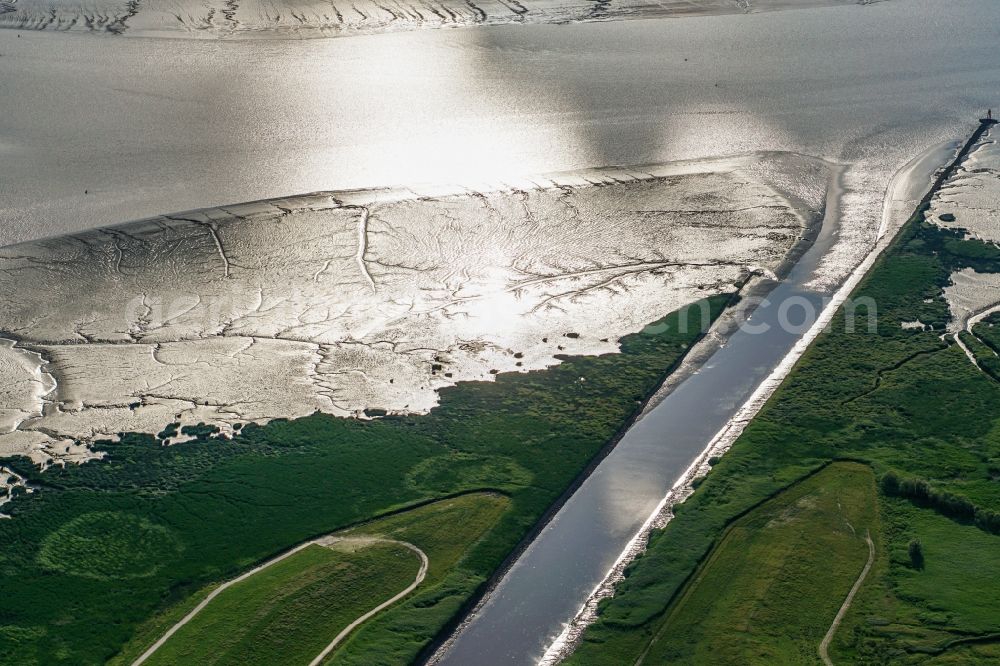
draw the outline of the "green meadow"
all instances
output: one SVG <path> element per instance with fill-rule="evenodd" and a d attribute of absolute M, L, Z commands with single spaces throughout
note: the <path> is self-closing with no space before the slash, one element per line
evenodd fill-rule
<path fill-rule="evenodd" d="M 869 467 L 854 463 L 835 463 L 787 489 L 731 524 L 669 611 L 642 660 L 650 664 L 685 662 L 709 663 L 776 664 L 811 663 L 817 654 L 817 647 L 869 557 L 865 534 L 878 531 L 876 483 Z"/>
<path fill-rule="evenodd" d="M 373 543 L 354 549 L 335 549 L 313 544 L 225 590 L 172 636 L 145 663 L 152 665 L 225 664 L 265 665 L 270 664 L 309 664 L 342 629 L 380 603 L 391 598 L 414 580 L 420 565 L 416 555 L 402 545 Z"/>

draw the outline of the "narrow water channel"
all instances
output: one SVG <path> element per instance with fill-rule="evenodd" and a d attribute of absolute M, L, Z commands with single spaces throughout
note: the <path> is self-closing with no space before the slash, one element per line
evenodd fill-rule
<path fill-rule="evenodd" d="M 473 618 L 463 627 L 437 663 L 451 665 L 535 664 L 605 576 L 659 502 L 693 461 L 812 324 L 832 292 L 806 287 L 836 236 L 840 214 L 841 173 L 834 173 L 830 181 L 824 220 L 816 239 L 780 284 L 773 289 L 749 317 L 707 361 L 634 426 L 572 496 L 505 575 Z"/>

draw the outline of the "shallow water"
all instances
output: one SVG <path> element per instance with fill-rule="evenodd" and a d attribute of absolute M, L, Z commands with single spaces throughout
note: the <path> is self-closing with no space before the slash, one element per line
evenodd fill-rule
<path fill-rule="evenodd" d="M 806 326 L 781 325 L 783 305 L 790 312 L 818 313 L 833 290 L 831 281 L 815 279 L 831 255 L 839 251 L 837 237 L 849 231 L 858 210 L 849 188 L 858 176 L 858 165 L 875 163 L 873 148 L 871 154 L 855 161 L 853 179 L 847 170 L 836 198 L 830 200 L 824 233 L 784 282 L 768 296 L 769 306 L 756 309 L 746 327 L 736 332 L 694 375 L 688 378 L 632 428 L 515 563 L 473 617 L 438 656 L 440 664 L 528 664 L 537 662 L 605 576 L 649 515 L 691 463 L 804 333 Z M 910 161 L 908 177 L 900 181 L 890 179 L 885 207 L 868 205 L 887 217 L 903 215 L 915 205 L 914 195 L 929 184 L 926 158 Z M 947 151 L 931 145 L 926 155 L 943 156 Z M 766 334 L 751 332 L 766 325 Z M 838 221 L 848 228 L 835 228 Z"/>
<path fill-rule="evenodd" d="M 871 196 L 883 192 L 891 174 L 922 147 L 964 134 L 965 123 L 995 101 L 1000 82 L 995 46 L 1000 40 L 1000 5 L 990 0 L 897 0 L 870 5 L 746 15 L 547 26 L 512 26 L 424 31 L 328 40 L 239 42 L 121 38 L 0 30 L 0 244 L 173 211 L 322 190 L 422 182 L 451 183 L 615 164 L 636 164 L 725 155 L 752 150 L 790 150 L 859 165 L 857 177 L 847 186 Z M 863 225 L 866 211 L 862 204 L 855 212 Z"/>

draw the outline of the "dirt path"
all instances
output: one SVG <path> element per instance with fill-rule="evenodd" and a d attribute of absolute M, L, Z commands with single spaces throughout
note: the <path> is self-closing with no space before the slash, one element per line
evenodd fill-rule
<path fill-rule="evenodd" d="M 309 665 L 313 666 L 319 664 L 348 635 L 361 624 L 376 614 L 412 592 L 424 580 L 429 564 L 429 560 L 423 551 L 411 543 L 389 539 L 362 536 L 352 537 L 325 536 L 305 543 L 246 572 L 238 577 L 224 583 L 214 590 L 192 610 L 173 626 L 158 640 L 133 662 L 131 666 L 138 666 L 143 663 L 180 629 L 206 607 L 211 601 L 228 588 L 285 559 L 312 545 L 327 547 L 344 542 L 389 543 L 404 546 L 417 554 L 421 562 L 421 566 L 413 583 L 401 592 L 355 620 L 337 635 L 333 640 Z"/>
<path fill-rule="evenodd" d="M 871 569 L 875 558 L 875 548 L 869 531 L 866 531 L 865 539 L 869 549 L 869 557 L 863 569 L 846 598 L 818 648 L 819 655 L 826 666 L 834 666 L 829 656 L 828 651 L 829 645 L 844 616 L 850 607 L 856 594 L 860 588 Z"/>
<path fill-rule="evenodd" d="M 343 629 L 319 655 L 311 661 L 309 666 L 317 666 L 336 648 L 338 644 L 360 625 L 384 609 L 410 594 L 425 578 L 429 564 L 429 560 L 423 551 L 411 543 L 386 539 L 371 539 L 371 541 L 401 545 L 415 552 L 421 560 L 421 566 L 413 583 L 401 592 L 360 617 Z"/>

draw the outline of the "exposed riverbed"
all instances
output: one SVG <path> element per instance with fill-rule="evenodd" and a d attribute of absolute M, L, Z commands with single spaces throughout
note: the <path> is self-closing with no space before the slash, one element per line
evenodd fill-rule
<path fill-rule="evenodd" d="M 69 442 L 89 443 L 125 432 L 157 433 L 203 423 L 229 430 L 237 423 L 301 417 L 317 411 L 343 416 L 364 416 L 365 412 L 424 413 L 437 404 L 438 390 L 461 381 L 490 380 L 499 372 L 525 372 L 558 364 L 559 356 L 616 353 L 618 339 L 693 301 L 738 289 L 750 276 L 781 273 L 822 204 L 821 169 L 796 156 L 754 155 L 722 160 L 577 171 L 476 189 L 387 189 L 324 193 L 174 214 L 0 249 L 0 329 L 21 344 L 0 355 L 0 376 L 8 381 L 0 397 L 0 450 L 46 462 L 80 454 Z M 784 195 L 768 184 L 798 179 L 798 196 Z"/>
<path fill-rule="evenodd" d="M 865 4 L 876 0 L 752 0 L 605 0 L 395 0 L 286 0 L 278 4 L 264 0 L 213 0 L 187 1 L 145 0 L 141 3 L 124 0 L 17 0 L 0 4 L 0 28 L 90 33 L 98 35 L 182 37 L 200 39 L 282 39 L 325 38 L 398 31 L 490 25 L 622 20 L 629 18 L 698 16 L 755 12 L 849 4 Z"/>

